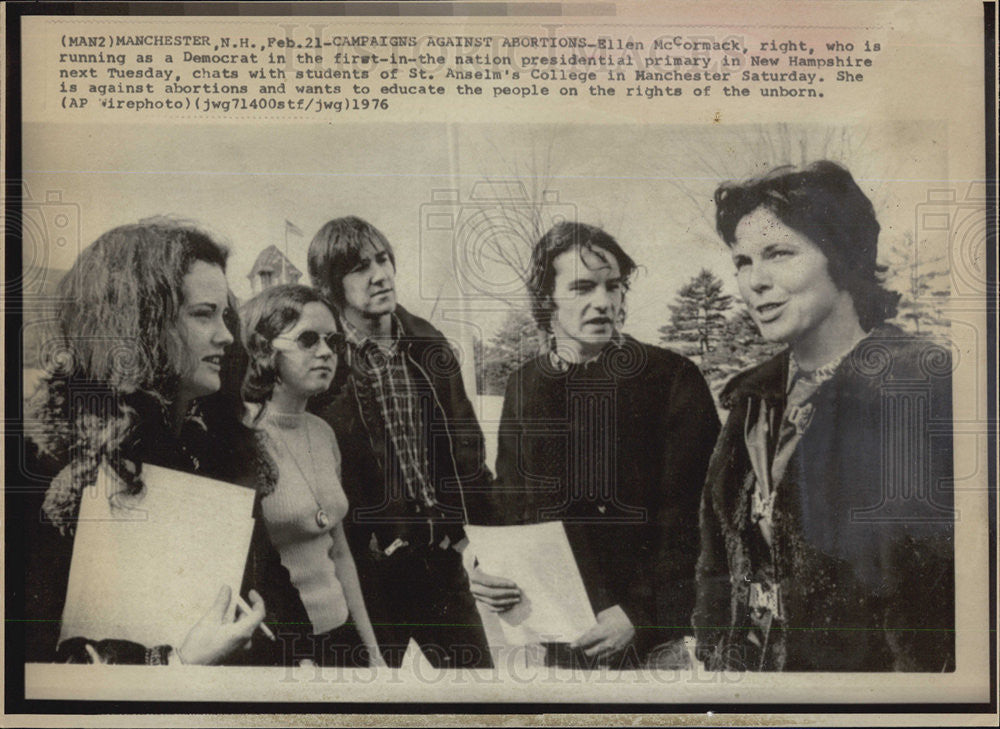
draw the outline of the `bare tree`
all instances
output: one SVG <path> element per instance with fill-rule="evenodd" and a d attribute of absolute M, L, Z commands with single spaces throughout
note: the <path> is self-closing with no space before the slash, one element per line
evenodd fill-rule
<path fill-rule="evenodd" d="M 869 154 L 871 132 L 870 128 L 839 125 L 799 125 L 781 123 L 773 124 L 736 125 L 726 128 L 717 128 L 711 133 L 683 128 L 649 132 L 650 144 L 659 143 L 656 167 L 646 170 L 665 182 L 687 210 L 672 210 L 692 236 L 707 240 L 716 240 L 713 193 L 717 186 L 724 181 L 745 179 L 761 175 L 777 167 L 788 165 L 801 167 L 818 160 L 825 159 L 844 164 L 857 179 L 884 179 L 893 175 L 893 171 L 884 169 L 884 161 Z M 880 185 L 871 190 L 876 211 L 884 209 L 888 202 L 888 189 Z M 684 175 L 666 174 L 672 170 L 684 170 Z"/>
<path fill-rule="evenodd" d="M 502 177 L 485 174 L 473 184 L 469 198 L 472 214 L 465 218 L 463 227 L 459 230 L 466 253 L 464 257 L 465 273 L 475 278 L 480 293 L 520 310 L 525 304 L 531 252 L 536 242 L 554 223 L 559 211 L 558 192 L 552 189 L 552 177 L 554 136 L 540 142 L 531 139 L 529 156 L 507 153 L 493 142 L 492 148 L 510 174 Z"/>
<path fill-rule="evenodd" d="M 510 173 L 500 177 L 486 173 L 473 183 L 464 207 L 462 220 L 456 232 L 458 246 L 462 253 L 461 275 L 471 282 L 476 293 L 508 306 L 508 310 L 497 331 L 485 341 L 478 339 L 474 342 L 478 390 L 481 394 L 503 395 L 507 377 L 512 371 L 539 352 L 541 340 L 529 309 L 527 287 L 530 271 L 531 252 L 536 243 L 556 221 L 575 218 L 574 207 L 560 202 L 558 192 L 553 189 L 553 152 L 556 136 L 548 129 L 548 137 L 540 138 L 536 135 L 514 150 L 508 150 L 491 141 L 490 146 L 499 163 L 481 164 L 481 168 L 506 169 Z"/>

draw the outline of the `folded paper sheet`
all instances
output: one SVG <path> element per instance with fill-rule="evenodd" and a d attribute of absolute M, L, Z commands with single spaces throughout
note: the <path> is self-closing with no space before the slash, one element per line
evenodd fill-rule
<path fill-rule="evenodd" d="M 189 630 L 213 603 L 222 584 L 240 588 L 253 529 L 254 490 L 194 475 L 146 465 L 142 471 L 144 489 L 135 496 L 121 495 L 121 481 L 102 463 L 96 484 L 85 490 L 81 504 L 63 616 L 60 641 L 77 635 L 96 640 L 108 638 L 126 639 L 149 646 L 165 644 L 179 646 Z"/>
<path fill-rule="evenodd" d="M 494 576 L 506 578 L 516 583 L 521 590 L 522 600 L 516 607 L 496 615 L 504 643 L 508 645 L 526 645 L 542 642 L 571 642 L 595 624 L 596 620 L 562 522 L 557 521 L 539 524 L 496 527 L 466 526 L 465 530 L 482 571 Z M 486 625 L 491 642 L 495 644 L 498 639 L 494 625 Z M 487 615 L 486 620 L 490 623 L 495 622 Z"/>

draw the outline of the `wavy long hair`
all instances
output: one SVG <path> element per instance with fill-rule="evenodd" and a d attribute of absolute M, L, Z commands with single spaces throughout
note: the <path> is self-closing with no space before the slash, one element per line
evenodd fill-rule
<path fill-rule="evenodd" d="M 155 218 L 111 229 L 85 248 L 57 288 L 58 310 L 41 354 L 45 372 L 27 406 L 26 428 L 41 454 L 70 467 L 61 474 L 66 482 L 56 504 L 47 499 L 46 511 L 54 522 L 70 520 L 82 489 L 95 483 L 98 465 L 103 459 L 116 470 L 131 491 L 140 489 L 139 464 L 132 457 L 135 449 L 155 443 L 157 435 L 168 432 L 180 382 L 189 355 L 177 328 L 184 278 L 197 260 L 225 269 L 228 250 L 192 224 L 163 218 Z M 246 364 L 246 354 L 238 344 L 239 322 L 232 293 L 224 322 L 235 338 L 224 358 L 219 392 L 197 400 L 199 420 L 219 443 L 225 443 L 230 458 L 242 458 L 232 452 L 245 450 L 239 387 Z"/>

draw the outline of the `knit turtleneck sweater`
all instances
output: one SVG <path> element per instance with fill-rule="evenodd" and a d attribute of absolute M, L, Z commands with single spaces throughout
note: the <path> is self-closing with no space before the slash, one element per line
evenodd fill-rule
<path fill-rule="evenodd" d="M 269 451 L 278 467 L 278 482 L 275 491 L 262 499 L 262 510 L 268 533 L 304 604 L 315 634 L 325 633 L 345 623 L 349 616 L 347 602 L 330 553 L 333 546 L 332 529 L 342 521 L 348 510 L 348 501 L 340 481 L 340 451 L 333 431 L 323 420 L 309 413 L 279 413 L 266 409 L 256 425 L 266 433 Z M 330 522 L 324 529 L 317 522 L 317 512 L 322 507 Z"/>

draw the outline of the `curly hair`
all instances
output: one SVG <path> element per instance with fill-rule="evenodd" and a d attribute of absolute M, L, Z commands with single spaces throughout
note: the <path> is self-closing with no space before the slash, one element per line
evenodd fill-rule
<path fill-rule="evenodd" d="M 393 248 L 384 234 L 366 221 L 354 216 L 347 216 L 327 221 L 314 236 L 309 247 L 307 257 L 307 268 L 313 285 L 341 311 L 345 305 L 343 279 L 361 260 L 365 249 L 369 247 L 386 252 L 395 269 L 396 263 Z"/>
<path fill-rule="evenodd" d="M 334 311 L 329 301 L 314 289 L 299 284 L 285 284 L 268 288 L 246 303 L 242 310 L 242 340 L 249 358 L 249 363 L 242 389 L 244 399 L 251 403 L 266 403 L 273 393 L 278 375 L 272 341 L 299 321 L 304 307 L 310 303 L 319 303 L 327 307 L 333 315 Z M 336 392 L 346 379 L 347 369 L 343 362 L 342 351 L 337 351 L 338 361 L 334 378 L 328 391 Z M 338 332 L 340 328 L 339 319 L 334 315 Z"/>
<path fill-rule="evenodd" d="M 148 443 L 156 438 L 153 433 L 167 429 L 188 354 L 175 324 L 182 304 L 183 279 L 197 260 L 225 269 L 228 250 L 192 225 L 163 218 L 155 218 L 111 229 L 83 250 L 57 287 L 58 311 L 45 345 L 45 372 L 27 405 L 26 430 L 42 454 L 68 466 L 68 488 L 75 496 L 94 482 L 101 459 L 117 470 L 130 490 L 139 490 L 138 465 L 127 461 L 140 439 Z M 243 410 L 238 391 L 247 357 L 240 346 L 230 346 L 223 362 L 220 392 L 198 400 L 199 416 L 209 430 L 224 429 L 231 435 L 239 428 Z M 232 293 L 224 322 L 235 338 L 240 327 Z"/>
<path fill-rule="evenodd" d="M 611 254 L 617 261 L 621 276 L 623 291 L 627 292 L 631 278 L 637 267 L 635 261 L 626 253 L 612 236 L 596 226 L 573 222 L 560 222 L 555 225 L 540 238 L 532 251 L 527 286 L 531 304 L 532 314 L 539 328 L 551 335 L 551 321 L 555 308 L 552 296 L 555 284 L 554 261 L 558 256 L 574 247 L 584 248 L 604 259 L 604 254 L 594 249 L 601 249 Z"/>
<path fill-rule="evenodd" d="M 715 192 L 717 231 L 730 248 L 736 243 L 735 231 L 741 219 L 761 206 L 771 211 L 783 224 L 804 235 L 821 249 L 827 260 L 829 275 L 836 286 L 851 295 L 862 328 L 867 331 L 895 316 L 900 295 L 882 287 L 886 267 L 877 264 L 877 246 L 880 227 L 872 204 L 847 170 L 836 163 L 824 160 L 816 162 L 800 170 L 790 166 L 777 167 L 761 177 L 742 182 L 725 182 Z"/>

